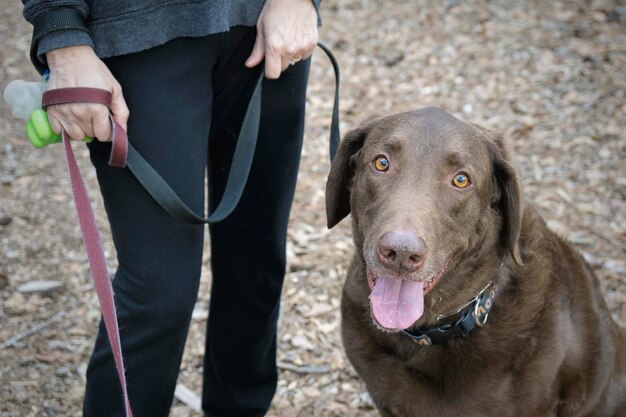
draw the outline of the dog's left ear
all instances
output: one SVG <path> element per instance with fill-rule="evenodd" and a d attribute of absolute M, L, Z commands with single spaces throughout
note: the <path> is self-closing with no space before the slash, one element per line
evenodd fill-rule
<path fill-rule="evenodd" d="M 515 169 L 508 161 L 508 153 L 502 136 L 496 133 L 482 130 L 488 135 L 491 140 L 487 142 L 487 147 L 491 155 L 493 171 L 493 181 L 492 204 L 500 212 L 502 217 L 500 235 L 501 248 L 508 250 L 516 264 L 523 265 L 518 244 L 522 223 L 523 201 L 520 181 Z"/>
<path fill-rule="evenodd" d="M 354 161 L 363 145 L 366 137 L 377 119 L 371 119 L 361 124 L 358 128 L 347 133 L 341 142 L 336 155 L 332 161 L 329 175 L 326 186 L 326 203 L 327 225 L 329 229 L 333 227 L 351 212 L 350 201 L 350 193 L 351 183 L 354 173 Z"/>

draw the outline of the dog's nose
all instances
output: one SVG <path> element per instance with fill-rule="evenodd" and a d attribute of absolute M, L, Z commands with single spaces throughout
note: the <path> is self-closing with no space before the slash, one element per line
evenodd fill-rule
<path fill-rule="evenodd" d="M 413 233 L 406 231 L 393 231 L 385 233 L 379 240 L 378 245 L 378 258 L 383 265 L 388 268 L 398 272 L 415 272 L 423 265 L 426 253 L 426 249 L 424 241 Z"/>

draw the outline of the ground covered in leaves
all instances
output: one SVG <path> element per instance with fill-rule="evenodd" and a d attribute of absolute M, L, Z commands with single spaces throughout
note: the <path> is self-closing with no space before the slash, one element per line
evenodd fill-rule
<path fill-rule="evenodd" d="M 343 133 L 370 115 L 392 113 L 433 105 L 444 107 L 459 117 L 507 133 L 515 153 L 514 160 L 523 180 L 526 196 L 540 210 L 552 228 L 572 242 L 584 254 L 599 277 L 613 316 L 623 323 L 626 318 L 626 45 L 626 7 L 623 1 L 596 0 L 564 1 L 469 0 L 465 1 L 324 0 L 321 39 L 335 51 L 342 69 L 341 108 Z M 61 148 L 56 146 L 36 151 L 26 142 L 21 122 L 10 118 L 6 106 L 0 106 L 0 379 L 0 416 L 80 416 L 85 367 L 100 315 L 80 239 Z M 270 416 L 376 416 L 369 396 L 344 355 L 340 338 L 339 296 L 352 248 L 347 220 L 332 231 L 325 230 L 324 187 L 328 170 L 327 141 L 333 90 L 332 70 L 320 52 L 314 57 L 309 92 L 305 149 L 290 229 L 289 261 L 278 347 L 280 381 Z M 36 75 L 27 60 L 31 28 L 21 20 L 21 3 L 7 0 L 0 11 L 0 90 L 12 79 L 35 79 Z M 199 416 L 192 396 L 199 393 L 210 275 L 206 267 L 178 382 L 191 392 L 190 400 L 173 402 L 172 416 Z M 115 268 L 115 257 L 93 171 L 82 149 L 78 156 L 92 196 L 111 268 Z M 35 281 L 52 281 L 49 288 L 24 286 Z"/>

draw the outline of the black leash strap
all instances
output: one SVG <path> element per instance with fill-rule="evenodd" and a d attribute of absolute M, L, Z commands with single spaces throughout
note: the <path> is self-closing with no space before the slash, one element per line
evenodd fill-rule
<path fill-rule="evenodd" d="M 332 52 L 326 46 L 318 42 L 318 46 L 325 52 L 333 67 L 335 76 L 335 92 L 331 124 L 329 151 L 330 151 L 330 160 L 332 161 L 336 154 L 340 141 L 339 114 L 339 105 L 340 83 L 340 72 L 338 63 Z"/>
<path fill-rule="evenodd" d="M 213 223 L 223 220 L 235 209 L 243 193 L 251 167 L 255 151 L 259 127 L 261 110 L 261 86 L 264 75 L 262 70 L 247 108 L 235 149 L 231 166 L 224 193 L 218 206 L 208 218 L 201 217 L 192 211 L 148 162 L 129 143 L 126 164 L 128 168 L 154 200 L 170 215 L 186 223 L 194 224 Z M 330 50 L 322 44 L 318 43 L 319 47 L 325 52 L 332 64 L 335 74 L 335 93 L 330 136 L 330 160 L 334 158 L 340 141 L 339 122 L 339 94 L 340 76 L 338 63 Z"/>

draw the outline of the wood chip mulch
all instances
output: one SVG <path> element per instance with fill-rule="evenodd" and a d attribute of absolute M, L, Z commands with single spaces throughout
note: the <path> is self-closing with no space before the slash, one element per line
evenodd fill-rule
<path fill-rule="evenodd" d="M 442 106 L 459 117 L 505 133 L 509 137 L 528 201 L 537 206 L 551 228 L 569 240 L 583 253 L 599 277 L 614 319 L 626 323 L 626 7 L 622 1 L 480 1 L 324 0 L 321 40 L 334 50 L 342 68 L 341 127 L 344 133 L 369 116 L 394 113 L 432 105 Z M 6 105 L 0 105 L 0 360 L 0 417 L 80 416 L 86 364 L 100 316 L 77 225 L 61 147 L 34 150 L 25 139 L 22 122 L 12 119 Z M 334 84 L 331 67 L 319 51 L 311 68 L 305 147 L 289 233 L 288 264 L 278 348 L 280 373 L 277 393 L 269 417 L 377 416 L 367 392 L 343 353 L 340 336 L 339 296 L 352 249 L 348 220 L 329 232 L 325 227 L 324 188 L 329 165 L 327 143 Z M 21 20 L 21 4 L 11 0 L 0 8 L 0 90 L 12 79 L 37 79 L 27 59 L 32 28 Z M 199 297 L 178 382 L 194 396 L 201 392 L 201 371 L 210 278 L 207 254 Z M 115 268 L 115 254 L 94 175 L 84 150 L 79 150 L 79 162 L 88 182 L 111 268 Z M 190 402 L 174 401 L 171 416 L 202 416 Z"/>

